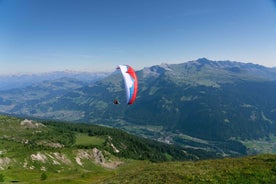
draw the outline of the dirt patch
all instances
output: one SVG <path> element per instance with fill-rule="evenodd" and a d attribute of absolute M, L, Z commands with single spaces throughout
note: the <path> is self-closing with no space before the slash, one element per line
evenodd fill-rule
<path fill-rule="evenodd" d="M 57 160 L 63 163 L 68 165 L 71 164 L 71 160 L 67 158 L 68 157 L 64 154 L 58 153 L 56 152 L 52 154 L 54 155 L 54 156 L 56 160 Z"/>
<path fill-rule="evenodd" d="M 105 163 L 105 159 L 102 153 L 103 152 L 97 149 L 98 148 L 93 148 L 92 150 L 94 159 L 96 163 L 102 164 Z"/>
<path fill-rule="evenodd" d="M 123 163 L 124 162 L 118 161 L 106 161 L 106 160 L 102 152 L 96 148 L 91 149 L 93 150 L 78 150 L 76 154 L 75 160 L 78 165 L 83 166 L 83 160 L 89 160 L 106 168 L 110 168 L 113 169 L 117 167 Z"/>
<path fill-rule="evenodd" d="M 21 121 L 20 125 L 26 128 L 36 129 L 37 128 L 45 127 L 46 126 L 41 123 L 34 122 L 31 120 L 26 119 L 22 121 Z"/>
<path fill-rule="evenodd" d="M 10 158 L 6 157 L 2 158 L 0 158 L 0 169 L 3 170 L 4 170 L 4 168 L 8 166 L 11 162 L 12 160 Z"/>
<path fill-rule="evenodd" d="M 43 163 L 44 163 L 48 160 L 45 154 L 39 153 L 35 154 L 32 154 L 31 156 L 31 160 L 34 161 L 39 161 Z"/>
<path fill-rule="evenodd" d="M 43 140 L 44 141 L 39 141 L 38 140 L 37 145 L 41 145 L 54 148 L 62 148 L 65 146 L 62 144 L 58 143 L 50 142 Z"/>

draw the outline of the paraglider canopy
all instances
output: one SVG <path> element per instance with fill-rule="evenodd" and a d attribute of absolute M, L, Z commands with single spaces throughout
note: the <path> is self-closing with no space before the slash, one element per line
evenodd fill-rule
<path fill-rule="evenodd" d="M 126 103 L 130 105 L 131 104 L 133 104 L 136 98 L 137 93 L 138 89 L 138 80 L 135 72 L 133 68 L 128 65 L 119 65 L 117 68 L 118 70 L 119 68 L 123 76 L 124 80 L 125 87 L 126 93 Z"/>

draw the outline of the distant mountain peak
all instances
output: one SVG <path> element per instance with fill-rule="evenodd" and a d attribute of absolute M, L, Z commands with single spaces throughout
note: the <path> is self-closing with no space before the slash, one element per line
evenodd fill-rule
<path fill-rule="evenodd" d="M 186 63 L 189 65 L 193 65 L 202 67 L 203 66 L 211 66 L 216 67 L 218 66 L 218 62 L 216 61 L 210 60 L 206 58 L 198 58 L 200 59 L 189 61 Z"/>
<path fill-rule="evenodd" d="M 253 69 L 251 68 L 260 69 L 266 69 L 267 67 L 257 64 L 251 63 L 247 63 L 235 61 L 225 60 L 220 60 L 216 61 L 208 59 L 203 57 L 196 60 L 189 61 L 186 63 L 190 64 L 194 64 L 197 65 L 206 66 L 208 65 L 213 67 L 226 68 L 237 67 L 247 69 Z"/>
<path fill-rule="evenodd" d="M 161 63 L 160 65 L 156 65 L 149 67 L 147 67 L 142 70 L 143 74 L 145 77 L 154 76 L 158 76 L 162 74 L 166 71 L 172 71 L 172 69 L 171 69 L 169 64 L 165 63 Z"/>
<path fill-rule="evenodd" d="M 203 57 L 204 58 L 200 58 L 196 60 L 197 62 L 204 63 L 210 63 L 215 61 L 213 61 L 208 59 Z"/>
<path fill-rule="evenodd" d="M 195 60 L 189 61 L 184 63 L 174 64 L 163 63 L 149 67 L 144 68 L 142 71 L 143 77 L 158 77 L 167 73 L 171 73 L 172 72 L 171 76 L 177 76 L 177 81 L 187 81 L 191 79 L 197 79 L 197 82 L 203 80 L 211 80 L 216 83 L 219 81 L 224 83 L 226 81 L 233 81 L 233 79 L 244 78 L 242 79 L 255 81 L 258 80 L 276 80 L 275 72 L 275 68 L 271 68 L 263 66 L 258 64 L 241 62 L 226 60 L 216 61 L 208 59 L 203 57 Z M 184 73 L 187 75 L 182 75 Z"/>

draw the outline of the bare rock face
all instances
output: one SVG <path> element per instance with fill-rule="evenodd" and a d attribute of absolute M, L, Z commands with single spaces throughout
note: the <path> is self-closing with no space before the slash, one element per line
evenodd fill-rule
<path fill-rule="evenodd" d="M 120 161 L 107 161 L 104 156 L 101 150 L 97 149 L 98 148 L 94 148 L 91 150 L 78 150 L 76 154 L 75 160 L 78 165 L 83 166 L 83 163 L 88 160 L 100 165 L 106 168 L 110 168 L 113 169 L 117 167 L 122 164 L 124 163 Z"/>
<path fill-rule="evenodd" d="M 97 148 L 93 148 L 92 150 L 93 152 L 93 156 L 96 163 L 103 164 L 105 163 L 105 159 L 103 153 L 102 155 L 102 151 L 98 150 Z"/>
<path fill-rule="evenodd" d="M 32 154 L 31 156 L 31 160 L 34 161 L 38 161 L 44 163 L 46 163 L 47 159 L 48 160 L 46 155 L 42 153 L 38 153 L 36 154 Z"/>
<path fill-rule="evenodd" d="M 44 127 L 46 126 L 41 123 L 34 122 L 31 120 L 26 119 L 22 121 L 21 121 L 20 125 L 24 127 L 34 129 L 42 127 Z"/>
<path fill-rule="evenodd" d="M 2 158 L 0 158 L 0 170 L 4 170 L 12 161 L 10 158 L 6 157 Z"/>

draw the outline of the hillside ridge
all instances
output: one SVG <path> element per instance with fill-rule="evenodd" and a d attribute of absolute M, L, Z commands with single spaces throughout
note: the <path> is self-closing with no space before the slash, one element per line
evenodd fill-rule
<path fill-rule="evenodd" d="M 148 183 L 156 182 L 161 183 L 195 183 L 206 182 L 225 183 L 229 182 L 234 183 L 254 182 L 265 183 L 272 183 L 276 181 L 276 172 L 275 168 L 276 160 L 275 155 L 263 155 L 237 158 L 233 158 L 198 161 L 191 161 L 196 158 L 193 154 L 201 152 L 192 152 L 188 149 L 183 149 L 179 150 L 171 145 L 167 145 L 130 135 L 120 130 L 94 125 L 69 123 L 49 121 L 40 121 L 13 117 L 0 114 L 0 182 L 47 183 L 131 183 L 139 183 L 143 182 Z M 154 151 L 158 148 L 158 152 Z M 185 156 L 181 158 L 181 154 Z"/>

